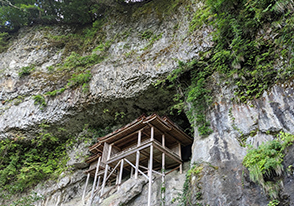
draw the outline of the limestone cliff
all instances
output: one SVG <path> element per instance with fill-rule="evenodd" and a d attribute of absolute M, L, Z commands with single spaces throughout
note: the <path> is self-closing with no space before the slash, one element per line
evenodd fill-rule
<path fill-rule="evenodd" d="M 175 87 L 157 87 L 153 85 L 164 78 L 178 67 L 178 61 L 187 62 L 200 58 L 201 54 L 214 46 L 210 34 L 213 30 L 211 26 L 204 26 L 192 32 L 189 27 L 194 14 L 204 5 L 200 2 L 188 1 L 163 1 L 155 6 L 152 1 L 147 4 L 140 3 L 113 10 L 105 15 L 99 31 L 104 33 L 92 38 L 86 49 L 80 50 L 71 42 L 59 40 L 57 36 L 64 37 L 80 33 L 86 28 L 78 28 L 72 25 L 46 26 L 35 26 L 23 28 L 12 38 L 10 46 L 6 52 L 0 53 L 0 140 L 9 139 L 27 141 L 37 137 L 44 131 L 42 125 L 46 124 L 46 131 L 61 139 L 77 139 L 76 143 L 66 151 L 69 158 L 67 164 L 71 169 L 62 173 L 59 177 L 42 182 L 31 188 L 45 198 L 34 203 L 41 206 L 62 205 L 82 205 L 82 193 L 86 178 L 83 172 L 87 166 L 83 161 L 90 143 L 80 139 L 88 134 L 92 140 L 98 137 L 84 131 L 87 127 L 104 128 L 111 125 L 110 130 L 133 120 L 144 113 L 168 114 L 170 106 L 174 105 L 173 98 L 177 91 Z M 180 175 L 176 170 L 167 178 L 165 206 L 179 205 L 186 173 L 194 163 L 203 164 L 200 177 L 196 175 L 192 179 L 188 205 L 209 205 L 213 206 L 228 205 L 268 205 L 269 199 L 261 187 L 251 181 L 247 171 L 242 162 L 247 150 L 243 143 L 257 146 L 265 141 L 272 140 L 278 132 L 282 131 L 294 134 L 294 121 L 293 80 L 276 84 L 262 93 L 261 97 L 242 103 L 233 100 L 235 87 L 225 83 L 218 72 L 213 72 L 211 83 L 213 102 L 206 114 L 213 132 L 205 137 L 199 134 L 195 125 L 191 161 L 185 163 L 185 173 Z M 116 193 L 104 201 L 101 205 L 148 205 L 145 198 L 147 191 L 144 181 L 133 182 L 129 180 L 125 185 L 124 194 Z M 74 58 L 82 61 L 80 57 L 93 55 L 100 60 L 89 66 L 90 78 L 85 85 L 72 83 L 72 79 L 83 71 L 79 66 L 66 69 L 64 65 L 72 59 L 72 51 L 79 54 Z M 284 176 L 284 186 L 281 196 L 283 205 L 293 205 L 293 172 Z M 154 180 L 154 193 L 152 197 L 152 205 L 160 205 L 162 201 L 160 194 L 161 186 L 159 180 Z M 284 163 L 286 168 L 294 164 L 294 159 L 291 155 L 291 147 Z M 187 118 L 183 114 L 173 117 L 176 122 L 187 124 Z M 11 200 L 16 200 L 30 192 L 13 196 Z M 0 204 L 10 204 L 9 200 L 0 200 Z M 57 91 L 57 95 L 49 95 L 53 91 Z M 91 188 L 91 184 L 87 188 L 88 193 Z M 98 204 L 96 199 L 93 204 Z M 23 70 L 33 68 L 29 71 Z"/>

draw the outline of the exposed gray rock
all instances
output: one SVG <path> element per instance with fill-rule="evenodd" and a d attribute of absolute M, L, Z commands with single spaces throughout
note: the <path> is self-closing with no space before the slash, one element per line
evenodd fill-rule
<path fill-rule="evenodd" d="M 129 202 L 134 198 L 140 194 L 141 194 L 143 186 L 147 183 L 146 178 L 143 177 L 138 179 L 131 178 L 129 179 L 121 185 L 120 189 L 116 193 L 109 197 L 104 200 L 103 201 L 100 205 L 103 206 L 111 206 L 128 205 Z"/>
<path fill-rule="evenodd" d="M 206 161 L 220 169 L 215 170 L 208 167 L 202 179 L 203 203 L 211 205 L 267 205 L 269 200 L 259 187 L 250 182 L 249 178 L 246 178 L 246 170 L 242 165 L 242 161 L 246 153 L 247 148 L 240 145 L 245 144 L 251 144 L 256 147 L 263 142 L 273 139 L 274 135 L 281 131 L 294 133 L 294 113 L 294 103 L 293 99 L 294 91 L 292 87 L 287 87 L 284 85 L 275 85 L 261 96 L 263 97 L 253 100 L 246 104 L 232 101 L 233 93 L 233 89 L 225 86 L 218 82 L 222 86 L 215 86 L 215 105 L 208 114 L 212 128 L 214 132 L 207 137 L 200 137 L 196 131 L 194 142 L 192 148 L 192 156 L 191 163 Z M 290 81 L 287 85 L 293 85 Z M 212 188 L 218 188 L 217 190 Z"/>
<path fill-rule="evenodd" d="M 66 84 L 62 78 L 49 73 L 45 68 L 50 65 L 55 65 L 65 58 L 63 54 L 64 48 L 57 47 L 49 41 L 46 35 L 65 35 L 75 30 L 70 27 L 59 27 L 47 28 L 40 31 L 36 28 L 26 28 L 22 30 L 6 53 L 0 54 L 0 85 L 2 89 L 0 97 L 0 132 L 0 138 L 11 138 L 20 133 L 28 137 L 33 135 L 38 129 L 37 125 L 45 122 L 54 127 L 58 126 L 63 127 L 74 133 L 80 130 L 85 123 L 104 125 L 114 120 L 116 112 L 125 112 L 124 123 L 128 122 L 145 112 L 161 111 L 166 109 L 172 102 L 172 94 L 163 93 L 158 89 L 152 88 L 152 84 L 172 71 L 177 67 L 179 60 L 186 62 L 198 57 L 200 52 L 206 50 L 213 45 L 209 36 L 210 28 L 203 28 L 202 31 L 189 32 L 189 16 L 193 14 L 187 11 L 184 4 L 178 8 L 176 13 L 165 17 L 163 22 L 154 10 L 149 16 L 134 15 L 135 10 L 124 13 L 118 12 L 111 12 L 107 18 L 109 23 L 102 27 L 107 37 L 106 41 L 111 40 L 112 44 L 108 50 L 106 60 L 96 65 L 91 69 L 92 77 L 88 94 L 84 94 L 80 88 L 68 90 L 54 98 L 46 97 L 47 106 L 42 110 L 34 103 L 33 96 L 60 88 Z M 34 65 L 36 66 L 36 70 L 33 74 L 21 78 L 17 76 L 22 66 Z M 152 31 L 154 35 L 159 36 L 158 40 L 153 42 L 142 38 L 142 33 L 148 30 Z M 119 37 L 125 32 L 130 33 L 126 38 Z M 21 102 L 15 103 L 19 97 L 23 97 Z M 106 113 L 106 109 L 111 112 Z"/>

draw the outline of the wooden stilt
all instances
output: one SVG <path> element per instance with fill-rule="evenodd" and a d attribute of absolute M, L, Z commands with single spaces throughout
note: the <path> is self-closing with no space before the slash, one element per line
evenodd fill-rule
<path fill-rule="evenodd" d="M 98 159 L 97 166 L 96 165 L 96 170 L 95 174 L 94 181 L 92 189 L 91 194 L 89 205 L 91 205 L 93 200 L 94 191 L 96 186 L 97 177 L 99 170 L 101 158 L 101 155 Z"/>
<path fill-rule="evenodd" d="M 165 206 L 165 154 L 163 151 L 162 156 L 162 181 L 161 192 L 162 198 L 161 196 L 162 202 L 162 206 Z M 165 147 L 165 136 L 163 133 L 162 138 L 162 145 L 164 149 Z"/>
<path fill-rule="evenodd" d="M 83 193 L 82 200 L 82 204 L 85 205 L 85 196 L 88 184 L 90 176 L 90 172 L 89 174 L 88 172 L 87 177 L 84 190 Z"/>
<path fill-rule="evenodd" d="M 178 143 L 178 144 L 179 149 L 178 147 L 179 151 L 178 151 L 180 159 L 182 160 L 181 149 L 181 145 L 182 144 Z M 180 167 L 180 174 L 182 174 L 182 172 L 183 168 L 181 167 L 183 167 L 181 162 Z"/>
<path fill-rule="evenodd" d="M 130 174 L 130 178 L 132 178 L 133 177 L 134 169 L 135 168 L 131 167 Z"/>
<path fill-rule="evenodd" d="M 98 181 L 96 189 L 98 196 L 98 203 L 100 200 L 99 191 L 99 187 L 101 179 L 101 176 L 99 176 L 98 179 Z"/>
<path fill-rule="evenodd" d="M 118 185 L 118 189 L 119 191 L 120 187 L 122 179 L 123 171 L 124 159 L 122 159 L 121 162 L 120 170 L 119 177 Z"/>
<path fill-rule="evenodd" d="M 101 177 L 99 175 L 96 188 L 97 191 L 99 189 L 100 181 L 101 181 Z"/>
<path fill-rule="evenodd" d="M 114 184 L 118 185 L 119 173 L 120 172 L 117 172 L 116 179 L 116 183 Z"/>
<path fill-rule="evenodd" d="M 101 190 L 100 197 L 102 197 L 102 195 L 103 195 L 106 182 L 107 176 L 109 165 L 108 166 L 107 162 L 105 168 L 103 181 Z M 112 145 L 109 145 L 108 155 L 107 158 L 106 162 L 111 158 L 110 157 L 111 153 Z"/>
<path fill-rule="evenodd" d="M 148 196 L 148 206 L 151 206 L 151 201 L 152 185 L 152 171 L 153 167 L 152 169 L 153 165 L 153 145 L 151 145 L 150 148 L 150 153 L 149 168 L 149 181 Z M 152 136 L 151 134 L 151 138 L 152 140 Z M 151 130 L 152 132 L 152 129 Z"/>
<path fill-rule="evenodd" d="M 136 154 L 136 162 L 135 175 L 135 179 L 138 179 L 138 171 L 139 163 L 140 155 L 140 151 L 137 151 Z M 139 147 L 141 144 L 141 129 L 138 133 L 138 142 L 137 146 Z"/>

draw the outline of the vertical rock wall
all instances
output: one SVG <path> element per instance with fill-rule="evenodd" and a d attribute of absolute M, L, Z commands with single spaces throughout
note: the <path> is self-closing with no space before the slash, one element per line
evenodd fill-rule
<path fill-rule="evenodd" d="M 214 103 L 208 114 L 213 132 L 213 133 L 206 137 L 200 137 L 196 132 L 192 150 L 192 155 L 191 164 L 196 163 L 207 162 L 216 168 L 206 166 L 203 172 L 203 176 L 198 184 L 201 184 L 202 200 L 198 202 L 195 198 L 193 203 L 200 202 L 204 205 L 245 205 L 267 205 L 269 200 L 260 187 L 250 181 L 247 170 L 241 165 L 247 149 L 245 144 L 251 144 L 258 147 L 263 141 L 272 140 L 279 131 L 294 133 L 294 100 L 293 102 L 294 89 L 290 86 L 294 83 L 291 81 L 276 85 L 263 94 L 261 98 L 250 101 L 246 104 L 232 101 L 233 95 L 233 88 L 228 87 L 218 79 L 218 75 L 215 75 L 215 90 Z M 292 194 L 287 191 L 290 184 L 293 188 L 293 184 L 287 179 L 287 186 L 284 190 L 292 199 Z M 293 158 L 291 164 L 293 165 Z M 290 205 L 294 204 L 292 201 Z"/>

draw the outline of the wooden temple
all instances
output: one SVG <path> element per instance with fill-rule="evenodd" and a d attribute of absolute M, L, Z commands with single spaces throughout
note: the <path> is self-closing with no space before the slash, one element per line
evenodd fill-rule
<path fill-rule="evenodd" d="M 105 198 L 108 193 L 104 191 L 106 184 L 111 185 L 113 189 L 119 190 L 122 183 L 123 172 L 130 174 L 130 178 L 137 179 L 139 175 L 143 176 L 149 181 L 148 198 L 148 206 L 151 205 L 152 174 L 160 175 L 162 179 L 162 184 L 164 184 L 166 175 L 177 169 L 182 173 L 182 164 L 181 147 L 192 144 L 192 138 L 185 134 L 182 130 L 166 117 L 162 118 L 155 114 L 147 117 L 143 115 L 127 125 L 103 137 L 98 138 L 98 142 L 89 148 L 90 152 L 94 154 L 85 161 L 90 164 L 89 170 L 85 171 L 87 178 L 85 188 L 83 195 L 83 202 L 85 202 L 85 195 L 88 182 L 90 177 L 94 177 L 94 181 L 90 199 L 87 204 L 91 205 L 93 200 L 94 195 L 98 195 L 99 199 Z"/>

